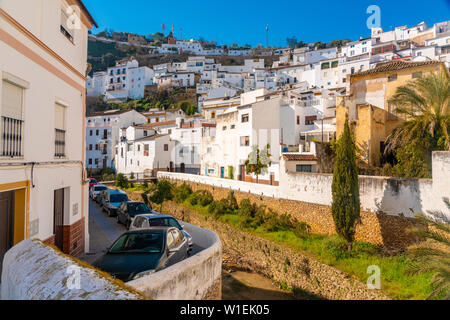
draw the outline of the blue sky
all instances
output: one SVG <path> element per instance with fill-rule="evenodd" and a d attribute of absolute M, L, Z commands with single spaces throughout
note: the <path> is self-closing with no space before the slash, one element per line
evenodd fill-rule
<path fill-rule="evenodd" d="M 328 1 L 324 0 L 302 1 L 231 0 L 221 1 L 208 0 L 187 1 L 173 0 L 169 1 L 145 0 L 84 0 L 85 4 L 99 24 L 99 31 L 109 27 L 115 31 L 133 32 L 146 35 L 161 31 L 161 24 L 165 24 L 167 34 L 174 23 L 175 36 L 179 37 L 179 29 L 183 28 L 183 39 L 201 37 L 207 40 L 214 40 L 221 44 L 231 44 L 236 41 L 239 45 L 249 44 L 253 46 L 260 44 L 265 45 L 266 39 L 265 26 L 269 24 L 269 46 L 286 46 L 286 38 L 293 36 L 305 42 L 328 41 L 348 38 L 353 40 L 371 35 L 366 23 L 369 16 L 366 12 L 369 5 L 378 5 L 381 10 L 381 25 L 386 31 L 396 26 L 407 25 L 411 26 L 425 20 L 430 26 L 437 22 L 450 20 L 450 0 L 420 0 L 395 1 L 381 0 Z"/>

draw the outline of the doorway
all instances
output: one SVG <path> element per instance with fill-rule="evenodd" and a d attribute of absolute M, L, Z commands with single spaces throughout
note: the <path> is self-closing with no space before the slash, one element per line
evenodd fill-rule
<path fill-rule="evenodd" d="M 55 236 L 55 246 L 63 252 L 64 236 L 64 189 L 54 190 L 54 228 L 53 232 Z"/>
<path fill-rule="evenodd" d="M 13 246 L 14 232 L 14 191 L 10 191 L 8 192 L 0 192 L 0 275 L 1 275 L 3 259 L 6 252 Z"/>
<path fill-rule="evenodd" d="M 241 165 L 240 168 L 240 181 L 245 181 L 245 174 L 246 176 L 245 169 L 245 165 Z"/>
<path fill-rule="evenodd" d="M 181 173 L 185 173 L 186 170 L 185 163 L 181 163 L 180 171 Z"/>

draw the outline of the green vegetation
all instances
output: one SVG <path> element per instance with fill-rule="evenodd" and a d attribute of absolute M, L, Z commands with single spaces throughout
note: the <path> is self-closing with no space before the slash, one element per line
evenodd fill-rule
<path fill-rule="evenodd" d="M 174 186 L 169 181 L 165 180 L 161 180 L 156 184 L 151 186 L 151 187 L 148 192 L 150 196 L 147 199 L 154 203 L 160 205 L 160 212 L 162 212 L 163 204 L 166 201 L 172 200 L 173 198 L 173 192 Z"/>
<path fill-rule="evenodd" d="M 355 230 L 356 223 L 360 221 L 360 203 L 359 192 L 358 171 L 356 163 L 356 147 L 353 140 L 347 118 L 345 124 L 343 134 L 337 143 L 336 152 L 336 159 L 332 187 L 332 214 L 337 234 L 347 241 L 348 247 L 348 251 L 352 251 L 352 244 L 354 240 Z"/>
<path fill-rule="evenodd" d="M 267 173 L 267 167 L 271 166 L 271 162 L 270 145 L 265 146 L 264 150 L 260 150 L 258 145 L 252 146 L 252 151 L 249 155 L 245 163 L 246 174 L 255 174 L 258 182 L 259 175 Z"/>
<path fill-rule="evenodd" d="M 147 201 L 159 200 L 159 197 L 166 199 L 178 199 L 179 205 L 193 210 L 206 217 L 210 217 L 244 231 L 289 248 L 354 276 L 364 283 L 368 279 L 367 268 L 372 265 L 380 266 L 381 272 L 381 283 L 383 292 L 395 299 L 441 299 L 449 297 L 449 281 L 450 261 L 449 237 L 450 231 L 447 224 L 434 223 L 424 219 L 423 227 L 416 227 L 410 231 L 427 240 L 409 248 L 404 252 L 393 255 L 386 252 L 383 247 L 364 242 L 354 241 L 352 249 L 349 253 L 347 241 L 338 236 L 332 236 L 312 234 L 310 226 L 304 222 L 299 221 L 286 214 L 280 214 L 264 206 L 259 206 L 248 199 L 243 199 L 238 206 L 234 193 L 230 192 L 226 198 L 216 201 L 209 191 L 203 190 L 192 192 L 191 188 L 186 184 L 175 186 L 163 180 L 158 183 L 165 187 L 150 186 L 150 190 L 159 190 L 160 194 L 156 199 L 147 199 Z M 301 272 L 309 273 L 308 266 L 295 266 Z M 288 256 L 284 264 L 286 269 L 291 263 Z M 432 231 L 425 225 L 432 225 L 437 232 Z M 270 255 L 270 251 L 263 248 L 266 253 Z M 143 199 L 148 196 L 144 192 Z"/>
<path fill-rule="evenodd" d="M 128 189 L 130 186 L 129 180 L 128 179 L 124 174 L 120 173 L 119 173 L 116 178 L 115 186 L 120 188 L 123 189 Z"/>
<path fill-rule="evenodd" d="M 385 170 L 394 175 L 402 177 L 431 178 L 431 152 L 438 150 L 450 150 L 450 81 L 447 73 L 442 71 L 439 75 L 433 74 L 423 76 L 398 88 L 396 92 L 389 102 L 395 107 L 395 114 L 407 120 L 403 124 L 393 131 L 387 142 L 386 154 L 393 153 L 396 157 L 396 161 L 391 164 L 392 170 L 388 166 Z"/>

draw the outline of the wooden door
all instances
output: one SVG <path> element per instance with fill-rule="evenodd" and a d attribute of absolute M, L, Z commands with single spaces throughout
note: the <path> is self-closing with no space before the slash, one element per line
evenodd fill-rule
<path fill-rule="evenodd" d="M 2 265 L 3 259 L 6 252 L 13 246 L 14 232 L 14 190 L 9 192 L 1 192 L 0 195 L 0 274 L 1 276 Z"/>
<path fill-rule="evenodd" d="M 64 230 L 64 189 L 54 190 L 54 228 L 53 232 L 55 236 L 55 246 L 59 248 L 63 252 Z"/>
<path fill-rule="evenodd" d="M 245 181 L 246 172 L 245 171 L 245 165 L 241 165 L 240 168 L 240 181 Z"/>

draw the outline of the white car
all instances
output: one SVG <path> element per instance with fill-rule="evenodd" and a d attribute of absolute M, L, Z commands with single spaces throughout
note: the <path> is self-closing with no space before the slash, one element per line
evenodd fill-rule
<path fill-rule="evenodd" d="M 96 185 L 95 185 L 90 189 L 89 193 L 89 197 L 90 195 L 91 199 L 96 200 L 97 196 L 103 191 L 107 190 L 108 189 L 107 186 L 100 184 Z"/>

